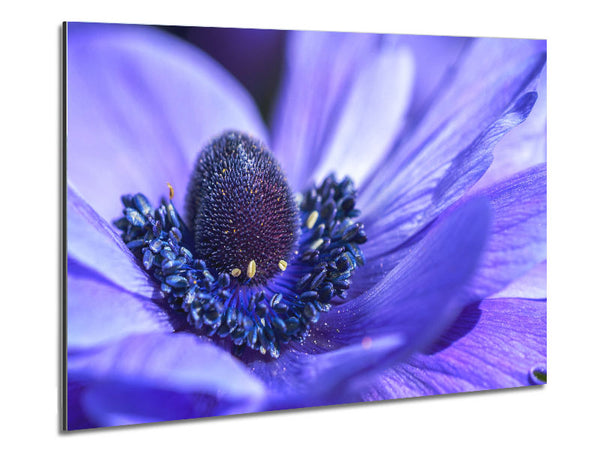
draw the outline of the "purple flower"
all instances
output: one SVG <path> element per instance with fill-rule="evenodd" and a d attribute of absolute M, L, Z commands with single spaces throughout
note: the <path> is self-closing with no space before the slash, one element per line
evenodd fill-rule
<path fill-rule="evenodd" d="M 411 37 L 343 33 L 293 32 L 288 35 L 284 77 L 270 132 L 265 126 L 249 96 L 231 75 L 195 47 L 150 27 L 91 24 L 68 24 L 67 160 L 68 278 L 68 429 L 118 425 L 299 407 L 529 385 L 545 382 L 545 333 L 546 185 L 545 162 L 545 41 Z M 170 310 L 158 285 L 122 240 L 112 222 L 122 214 L 119 198 L 123 194 L 143 192 L 154 205 L 165 195 L 167 181 L 175 188 L 174 207 L 183 211 L 184 194 L 200 148 L 230 128 L 253 135 L 269 146 L 285 172 L 292 190 L 300 192 L 334 172 L 352 177 L 358 190 L 357 203 L 369 239 L 362 247 L 367 263 L 355 271 L 345 301 L 321 316 L 304 341 L 285 344 L 278 359 L 254 351 L 235 358 L 218 338 L 198 333 Z"/>

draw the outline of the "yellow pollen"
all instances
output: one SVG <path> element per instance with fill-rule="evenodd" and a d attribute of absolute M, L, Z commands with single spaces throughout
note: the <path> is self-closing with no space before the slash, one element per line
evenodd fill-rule
<path fill-rule="evenodd" d="M 247 277 L 251 279 L 252 278 L 255 276 L 256 272 L 256 262 L 253 260 L 251 260 L 248 265 L 247 270 Z"/>
<path fill-rule="evenodd" d="M 311 212 L 306 221 L 306 225 L 308 229 L 312 229 L 314 226 L 319 216 L 318 210 L 317 212 L 316 210 Z"/>
<path fill-rule="evenodd" d="M 287 267 L 287 262 L 284 260 L 280 260 L 278 264 L 278 266 L 281 271 L 285 271 Z"/>
<path fill-rule="evenodd" d="M 319 238 L 311 243 L 310 248 L 314 250 L 315 250 L 324 242 L 322 238 Z"/>
<path fill-rule="evenodd" d="M 241 270 L 239 268 L 235 268 L 231 271 L 231 275 L 234 277 L 238 277 L 241 273 Z"/>
<path fill-rule="evenodd" d="M 167 181 L 167 185 L 169 190 L 169 199 L 172 200 L 174 196 L 174 189 L 172 185 L 168 182 Z"/>

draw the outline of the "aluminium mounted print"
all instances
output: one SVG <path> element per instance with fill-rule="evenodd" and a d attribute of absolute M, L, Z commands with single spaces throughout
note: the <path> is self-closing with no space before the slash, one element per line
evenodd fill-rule
<path fill-rule="evenodd" d="M 546 384 L 546 44 L 545 40 L 392 35 L 358 33 L 223 29 L 67 22 L 65 36 L 66 233 L 65 428 L 70 430 Z"/>

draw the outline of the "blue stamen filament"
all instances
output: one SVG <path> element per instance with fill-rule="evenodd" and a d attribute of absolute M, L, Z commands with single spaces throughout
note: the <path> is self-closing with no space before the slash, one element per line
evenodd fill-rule
<path fill-rule="evenodd" d="M 361 213 L 354 208 L 356 192 L 351 180 L 347 177 L 338 183 L 332 174 L 318 186 L 305 191 L 298 206 L 299 227 L 295 254 L 285 260 L 287 267 L 259 283 L 246 275 L 246 267 L 240 267 L 242 275 L 233 278 L 229 270 L 217 270 L 189 249 L 199 248 L 193 241 L 197 236 L 187 226 L 171 202 L 174 192 L 169 184 L 169 200 L 163 199 L 159 207 L 154 210 L 145 196 L 141 194 L 122 196 L 124 216 L 115 221 L 123 240 L 157 281 L 171 309 L 187 316 L 189 325 L 209 336 L 231 339 L 233 354 L 240 355 L 247 347 L 275 358 L 279 357 L 281 346 L 293 340 L 302 341 L 313 323 L 318 321 L 321 313 L 329 311 L 334 298 L 345 300 L 354 270 L 365 263 L 359 246 L 367 240 L 363 225 L 353 220 Z"/>

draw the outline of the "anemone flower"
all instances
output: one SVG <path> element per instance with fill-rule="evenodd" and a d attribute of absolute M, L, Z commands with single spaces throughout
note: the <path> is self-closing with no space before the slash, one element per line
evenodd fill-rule
<path fill-rule="evenodd" d="M 545 41 L 411 37 L 351 33 L 291 32 L 287 37 L 285 69 L 270 129 L 265 126 L 251 98 L 232 76 L 197 48 L 151 27 L 68 23 L 67 156 L 68 318 L 68 429 L 75 429 L 510 387 L 544 383 L 546 374 L 545 265 L 546 254 L 545 93 Z"/>

